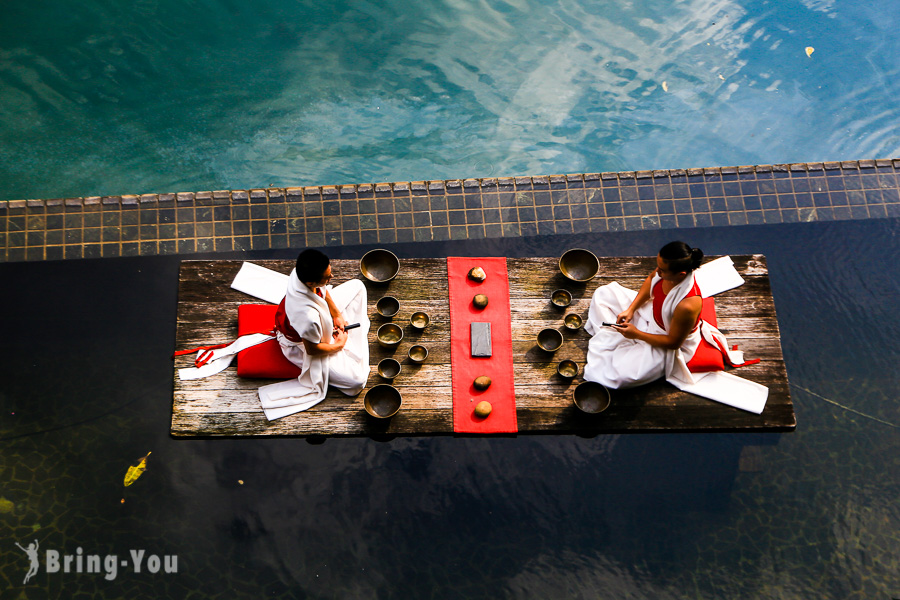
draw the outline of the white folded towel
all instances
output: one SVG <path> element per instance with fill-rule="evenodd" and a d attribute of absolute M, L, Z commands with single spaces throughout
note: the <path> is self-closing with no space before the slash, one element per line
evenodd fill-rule
<path fill-rule="evenodd" d="M 244 262 L 241 268 L 235 277 L 231 285 L 232 288 L 247 294 L 274 304 L 279 304 L 285 295 L 289 280 L 289 276 L 249 262 Z"/>
<path fill-rule="evenodd" d="M 695 280 L 700 289 L 702 297 L 710 297 L 722 292 L 742 285 L 744 280 L 734 267 L 732 259 L 728 256 L 724 256 L 703 265 L 694 271 Z"/>

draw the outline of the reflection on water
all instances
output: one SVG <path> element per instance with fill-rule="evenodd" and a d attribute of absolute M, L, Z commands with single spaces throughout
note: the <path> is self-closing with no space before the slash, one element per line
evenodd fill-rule
<path fill-rule="evenodd" d="M 885 157 L 900 154 L 897 54 L 900 49 L 896 6 L 821 1 L 740 3 L 728 0 L 601 2 L 521 0 L 481 2 L 282 2 L 243 5 L 219 0 L 205 3 L 147 0 L 120 6 L 89 2 L 73 6 L 58 1 L 37 7 L 4 6 L 0 41 L 0 199 L 446 178 L 474 176 L 584 172 Z"/>
<path fill-rule="evenodd" d="M 4 343 L 0 349 L 0 519 L 8 534 L 0 552 L 0 576 L 9 597 L 100 597 L 113 598 L 312 597 L 407 598 L 411 597 L 834 598 L 890 598 L 900 589 L 900 513 L 898 378 L 892 346 L 900 327 L 888 314 L 899 292 L 895 271 L 897 220 L 686 230 L 685 237 L 710 254 L 762 252 L 767 256 L 798 421 L 797 432 L 784 435 L 707 434 L 703 435 L 525 436 L 514 438 L 400 438 L 381 443 L 366 439 L 331 439 L 317 446 L 300 439 L 172 440 L 169 435 L 177 260 L 172 257 L 0 265 L 5 283 L 32 293 L 29 304 L 7 294 L 0 298 Z M 607 256 L 653 254 L 672 232 L 646 232 L 393 246 L 400 257 L 460 255 L 559 255 L 569 247 L 586 247 Z M 159 555 L 178 554 L 178 576 L 121 571 L 116 580 L 41 572 L 23 589 L 27 558 L 11 544 L 37 539 L 43 549 L 125 555 L 134 547 Z M 152 449 L 147 472 L 129 489 L 121 484 L 128 466 Z M 842 410 L 803 389 L 896 425 L 891 427 Z M 757 464 L 741 470 L 741 452 L 759 444 Z M 360 257 L 364 248 L 334 248 L 335 258 Z M 857 336 L 862 316 L 880 324 Z M 63 307 L 54 291 L 68 290 Z M 257 257 L 288 256 L 275 251 Z"/>

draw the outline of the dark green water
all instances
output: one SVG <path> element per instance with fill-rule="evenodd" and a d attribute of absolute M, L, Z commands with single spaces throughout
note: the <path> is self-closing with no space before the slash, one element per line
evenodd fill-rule
<path fill-rule="evenodd" d="M 895 341 L 900 334 L 893 310 L 897 293 L 897 219 L 685 230 L 682 234 L 709 253 L 766 253 L 799 427 L 785 435 L 699 435 L 525 436 L 509 439 L 402 438 L 382 443 L 366 439 L 332 439 L 314 446 L 301 439 L 175 440 L 169 437 L 177 257 L 3 264 L 0 274 L 10 289 L 32 291 L 28 304 L 8 293 L 0 297 L 0 326 L 6 341 L 0 348 L 0 521 L 5 533 L 0 553 L 0 598 L 644 598 L 649 599 L 896 598 L 900 589 L 900 442 Z M 392 246 L 401 257 L 461 255 L 557 255 L 569 247 L 587 247 L 602 255 L 651 254 L 672 234 L 658 231 Z M 42 553 L 38 575 L 22 586 L 29 560 L 14 544 L 34 541 L 60 553 L 128 556 L 131 549 L 178 557 L 178 574 L 154 574 L 121 567 L 110 582 L 102 574 L 47 573 Z M 129 489 L 121 485 L 128 465 L 151 450 L 147 472 Z M 744 445 L 762 445 L 752 471 L 741 471 L 739 460 Z M 365 248 L 335 248 L 335 258 L 361 257 Z M 835 406 L 824 399 L 838 402 L 890 425 Z M 286 250 L 241 257 L 287 257 Z"/>
<path fill-rule="evenodd" d="M 300 185 L 627 170 L 889 157 L 900 155 L 899 2 L 856 3 L 827 0 L 730 2 L 723 0 L 607 2 L 540 1 L 418 2 L 348 0 L 336 2 L 265 0 L 260 2 L 147 0 L 70 2 L 10 0 L 0 7 L 0 199 L 36 198 Z"/>

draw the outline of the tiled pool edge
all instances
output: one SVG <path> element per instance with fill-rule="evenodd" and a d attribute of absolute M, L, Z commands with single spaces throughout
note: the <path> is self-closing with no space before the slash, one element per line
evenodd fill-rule
<path fill-rule="evenodd" d="M 266 249 L 277 248 L 527 236 L 534 235 L 877 218 L 900 217 L 900 158 L 854 161 L 467 179 L 190 192 L 40 200 L 0 201 L 0 262 L 10 262 Z"/>

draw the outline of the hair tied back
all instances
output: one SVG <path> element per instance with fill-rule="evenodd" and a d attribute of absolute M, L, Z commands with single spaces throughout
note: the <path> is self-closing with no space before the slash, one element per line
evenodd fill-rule
<path fill-rule="evenodd" d="M 698 248 L 691 248 L 691 260 L 692 264 L 691 266 L 692 270 L 697 269 L 700 265 L 703 259 L 704 255 L 702 251 Z"/>

